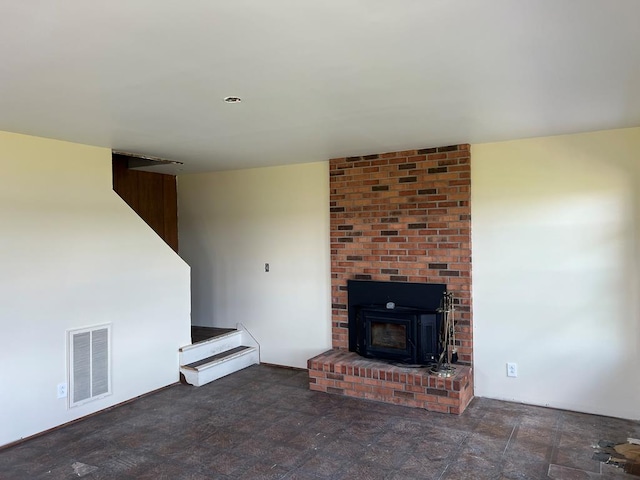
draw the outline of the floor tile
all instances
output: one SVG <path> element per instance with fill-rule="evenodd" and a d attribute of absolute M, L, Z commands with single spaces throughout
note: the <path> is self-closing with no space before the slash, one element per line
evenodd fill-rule
<path fill-rule="evenodd" d="M 246 480 L 259 479 L 306 480 L 484 480 L 508 480 L 577 479 L 622 480 L 638 478 L 591 460 L 592 445 L 600 439 L 624 442 L 628 436 L 640 438 L 640 423 L 487 399 L 474 399 L 463 415 L 458 416 L 309 391 L 305 371 L 262 365 L 248 368 L 200 388 L 176 385 L 0 451 L 0 479 L 20 480 L 84 478 L 94 480 L 186 479 Z M 76 462 L 95 467 L 95 471 L 79 478 L 72 467 Z"/>

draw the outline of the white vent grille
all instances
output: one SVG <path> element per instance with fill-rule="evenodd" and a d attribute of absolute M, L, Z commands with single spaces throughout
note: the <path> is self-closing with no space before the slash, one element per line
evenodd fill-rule
<path fill-rule="evenodd" d="M 69 347 L 69 406 L 74 407 L 105 396 L 111 394 L 110 355 L 110 324 L 69 331 L 68 343 Z"/>

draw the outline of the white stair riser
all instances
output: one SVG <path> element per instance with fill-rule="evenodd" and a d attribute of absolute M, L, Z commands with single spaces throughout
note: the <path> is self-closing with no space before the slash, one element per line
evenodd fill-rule
<path fill-rule="evenodd" d="M 180 352 L 180 365 L 186 365 L 203 359 L 223 352 L 242 345 L 242 332 L 235 332 L 232 334 L 223 336 L 219 338 L 213 338 L 204 342 L 198 343 L 185 350 Z"/>
<path fill-rule="evenodd" d="M 257 350 L 250 350 L 245 354 L 241 355 L 219 363 L 213 367 L 198 371 L 187 368 L 180 368 L 181 373 L 183 374 L 187 383 L 196 386 L 201 386 L 254 364 L 259 364 L 259 355 Z"/>

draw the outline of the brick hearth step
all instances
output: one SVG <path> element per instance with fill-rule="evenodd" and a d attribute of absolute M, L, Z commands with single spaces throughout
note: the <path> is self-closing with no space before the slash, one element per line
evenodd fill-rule
<path fill-rule="evenodd" d="M 344 350 L 333 349 L 308 360 L 309 384 L 311 390 L 361 398 L 445 413 L 461 414 L 473 398 L 473 373 L 471 366 L 457 365 L 454 377 L 444 378 L 430 375 L 428 368 L 410 368 L 399 365 L 393 365 L 383 361 L 368 359 Z"/>

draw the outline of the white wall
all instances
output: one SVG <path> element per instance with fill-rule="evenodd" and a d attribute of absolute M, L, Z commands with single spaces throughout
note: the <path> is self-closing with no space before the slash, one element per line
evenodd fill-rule
<path fill-rule="evenodd" d="M 178 181 L 180 254 L 192 266 L 192 308 L 194 325 L 234 327 L 237 321 L 243 323 L 261 344 L 261 362 L 306 368 L 306 359 L 331 348 L 328 162 L 298 165 L 179 176 Z M 264 271 L 264 263 L 270 263 L 270 273 Z"/>
<path fill-rule="evenodd" d="M 0 446 L 178 381 L 178 347 L 190 343 L 189 267 L 111 190 L 111 152 L 106 149 L 0 132 L 0 356 L 1 360 L 0 377 Z M 68 410 L 65 399 L 56 399 L 56 385 L 66 381 L 66 330 L 103 323 L 112 323 L 112 396 Z"/>
<path fill-rule="evenodd" d="M 639 266 L 640 200 L 640 128 L 477 145 L 472 146 L 473 291 L 474 303 L 474 340 L 476 395 L 633 419 L 640 419 L 640 363 Z M 506 362 L 517 362 L 519 378 L 506 378 Z"/>

